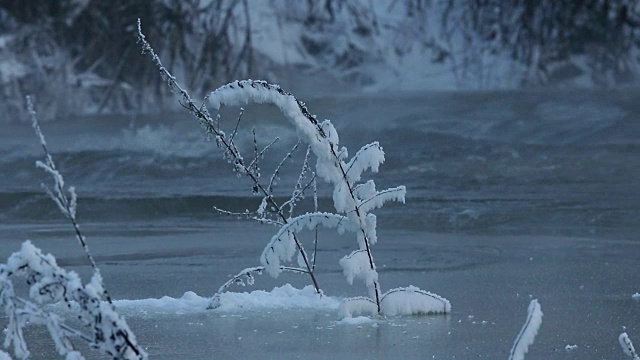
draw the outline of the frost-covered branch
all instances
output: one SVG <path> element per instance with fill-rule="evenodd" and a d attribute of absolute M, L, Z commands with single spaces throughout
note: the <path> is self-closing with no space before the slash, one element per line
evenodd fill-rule
<path fill-rule="evenodd" d="M 297 149 L 300 144 L 299 140 L 292 148 L 283 158 L 275 169 L 270 179 L 269 183 L 267 187 L 269 194 L 273 194 L 273 187 L 276 183 L 279 177 L 279 174 L 282 168 L 287 160 L 292 158 L 293 154 Z"/>
<path fill-rule="evenodd" d="M 345 216 L 331 213 L 325 213 L 318 212 L 314 213 L 308 213 L 292 218 L 283 226 L 279 230 L 277 234 L 273 236 L 271 240 L 265 248 L 261 256 L 261 263 L 265 269 L 271 276 L 276 277 L 281 273 L 281 261 L 291 261 L 296 252 L 295 239 L 295 234 L 305 229 L 314 229 L 318 226 L 321 225 L 327 228 L 337 228 L 338 232 L 342 233 L 346 230 L 354 230 L 349 221 Z"/>
<path fill-rule="evenodd" d="M 289 217 L 293 217 L 293 212 L 298 200 L 304 197 L 305 191 L 310 187 L 312 183 L 315 179 L 315 174 L 312 175 L 312 179 L 303 188 L 302 183 L 309 169 L 309 159 L 311 151 L 311 147 L 308 147 L 303 162 L 302 168 L 295 186 L 290 199 L 283 204 L 283 207 L 289 206 Z"/>
<path fill-rule="evenodd" d="M 68 359 L 84 359 L 74 347 L 71 338 L 78 338 L 87 342 L 102 353 L 114 359 L 146 359 L 147 355 L 137 344 L 136 339 L 123 318 L 116 312 L 114 305 L 102 300 L 104 291 L 99 273 L 95 273 L 89 283 L 83 285 L 78 275 L 74 272 L 69 272 L 59 267 L 51 254 L 45 255 L 28 241 L 22 244 L 21 250 L 12 254 L 5 264 L 0 264 L 0 300 L 9 321 L 4 342 L 5 347 L 13 346 L 15 356 L 20 359 L 27 359 L 30 354 L 22 331 L 28 324 L 41 324 L 46 326 L 56 346 L 57 352 Z M 85 334 L 64 324 L 58 316 L 42 309 L 42 305 L 62 302 L 77 314 L 78 318 L 91 333 Z M 29 295 L 33 302 L 18 297 L 14 291 L 12 276 L 25 278 L 29 287 Z"/>
<path fill-rule="evenodd" d="M 640 357 L 636 352 L 632 342 L 628 336 L 626 332 L 621 334 L 620 333 L 619 340 L 620 344 L 624 353 L 630 358 L 634 360 L 640 360 Z"/>
<path fill-rule="evenodd" d="M 396 201 L 404 203 L 405 202 L 406 188 L 405 186 L 399 186 L 399 187 L 387 189 L 376 193 L 374 195 L 367 198 L 360 203 L 359 208 L 362 212 L 367 213 L 374 209 L 382 207 L 387 201 Z"/>
<path fill-rule="evenodd" d="M 234 163 L 234 169 L 250 178 L 254 185 L 254 192 L 260 193 L 265 197 L 266 201 L 276 212 L 282 222 L 287 223 L 287 218 L 282 207 L 276 203 L 270 191 L 261 184 L 253 166 L 245 166 L 244 161 L 233 144 L 228 139 L 217 123 L 213 119 L 204 103 L 200 107 L 195 103 L 187 91 L 179 85 L 176 78 L 166 69 L 142 32 L 140 19 L 138 19 L 137 26 L 137 30 L 138 40 L 141 44 L 143 53 L 148 53 L 160 72 L 162 77 L 167 81 L 170 88 L 175 89 L 182 98 L 183 106 L 198 120 L 205 130 L 207 134 L 215 137 L 217 143 Z M 295 245 L 303 259 L 307 270 L 316 291 L 319 295 L 321 291 L 311 267 L 311 263 L 300 241 L 294 236 Z M 296 102 L 298 112 L 306 113 L 311 122 L 315 127 L 319 126 L 315 118 L 310 115 L 302 103 Z M 266 83 L 258 85 L 258 81 L 246 85 L 256 89 L 258 86 L 267 86 Z M 209 95 L 206 99 L 210 102 L 214 102 L 218 101 L 217 96 Z M 238 83 L 242 88 L 245 85 Z"/>
<path fill-rule="evenodd" d="M 372 172 L 377 173 L 380 165 L 384 162 L 384 153 L 378 142 L 373 142 L 373 143 L 363 146 L 356 154 L 346 165 L 347 168 L 346 173 L 350 182 L 354 183 L 360 180 L 362 173 L 369 168 Z"/>
<path fill-rule="evenodd" d="M 93 269 L 93 275 L 90 283 L 83 286 L 77 274 L 58 267 L 53 256 L 45 255 L 28 241 L 23 244 L 20 252 L 13 253 L 6 264 L 0 264 L 0 300 L 9 321 L 3 346 L 8 347 L 13 343 L 14 355 L 21 359 L 25 359 L 30 355 L 23 335 L 23 328 L 28 324 L 42 324 L 46 326 L 56 346 L 58 353 L 68 359 L 83 359 L 71 342 L 70 337 L 83 339 L 103 353 L 115 359 L 146 359 L 147 355 L 137 344 L 134 334 L 130 331 L 124 319 L 119 316 L 104 286 L 100 272 L 76 221 L 77 196 L 73 187 L 65 188 L 64 178 L 58 170 L 48 149 L 45 138 L 40 128 L 31 98 L 27 97 L 27 109 L 34 129 L 44 152 L 45 160 L 36 162 L 37 167 L 42 168 L 53 177 L 54 183 L 52 188 L 42 186 L 64 216 L 70 220 L 77 239 L 81 245 Z M 79 313 L 79 319 L 92 331 L 91 335 L 86 335 L 65 325 L 59 317 L 42 309 L 42 304 L 62 302 Z M 34 302 L 21 298 L 15 294 L 11 279 L 12 275 L 25 277 L 30 288 L 29 295 Z"/>
<path fill-rule="evenodd" d="M 255 133 L 255 129 L 252 130 L 254 141 L 254 158 L 250 164 L 249 164 L 248 168 L 255 172 L 256 178 L 260 179 L 260 173 L 259 160 L 263 158 L 266 151 L 270 149 L 280 138 L 277 137 L 271 142 L 265 146 L 262 150 L 258 152 L 257 142 Z M 254 187 L 254 193 L 258 193 L 258 189 Z"/>
<path fill-rule="evenodd" d="M 525 354 L 527 353 L 529 346 L 533 344 L 534 341 L 542 322 L 542 318 L 543 314 L 540 305 L 536 299 L 534 299 L 529 303 L 527 319 L 520 332 L 515 340 L 509 356 L 509 360 L 524 360 Z"/>
<path fill-rule="evenodd" d="M 51 155 L 48 149 L 46 141 L 38 122 L 37 116 L 31 99 L 28 95 L 26 98 L 28 112 L 34 129 L 42 147 L 45 157 L 45 162 L 37 161 L 36 166 L 44 170 L 51 175 L 54 181 L 53 190 L 43 184 L 42 185 L 46 192 L 58 207 L 60 211 L 65 217 L 69 219 L 75 231 L 76 237 L 83 249 L 95 273 L 100 273 L 96 263 L 82 234 L 76 219 L 77 201 L 77 197 L 74 186 L 67 189 L 68 196 L 65 193 L 65 183 L 62 174 L 58 171 Z M 110 303 L 110 299 L 107 293 L 107 297 Z"/>
<path fill-rule="evenodd" d="M 284 223 L 277 220 L 270 219 L 263 216 L 256 216 L 252 214 L 258 214 L 258 212 L 253 213 L 248 211 L 242 212 L 234 212 L 218 208 L 214 206 L 213 210 L 221 214 L 231 216 L 241 217 L 245 217 L 248 219 L 256 221 L 262 224 L 269 224 L 273 225 L 280 226 L 284 225 Z"/>

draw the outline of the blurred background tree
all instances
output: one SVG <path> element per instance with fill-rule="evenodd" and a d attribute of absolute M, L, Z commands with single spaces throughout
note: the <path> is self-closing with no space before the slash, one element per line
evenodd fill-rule
<path fill-rule="evenodd" d="M 358 88 L 375 84 L 383 68 L 396 76 L 432 66 L 453 76 L 457 87 L 485 89 L 526 86 L 617 86 L 637 83 L 640 72 L 640 0 L 591 0 L 569 1 L 541 0 L 306 0 L 273 0 L 265 1 L 229 0 L 0 0 L 0 87 L 4 101 L 0 105 L 0 111 L 21 112 L 23 95 L 32 93 L 38 96 L 42 114 L 61 115 L 67 112 L 92 112 L 155 111 L 167 94 L 154 69 L 141 57 L 134 35 L 136 19 L 141 18 L 145 31 L 172 72 L 184 80 L 194 94 L 198 95 L 234 79 L 255 76 L 278 82 L 277 74 L 304 72 L 308 74 L 329 74 L 340 82 Z M 277 61 L 270 50 L 277 42 L 267 27 L 278 28 L 282 51 L 293 55 Z M 269 34 L 256 42 L 256 34 Z M 408 66 L 411 57 L 415 66 Z"/>

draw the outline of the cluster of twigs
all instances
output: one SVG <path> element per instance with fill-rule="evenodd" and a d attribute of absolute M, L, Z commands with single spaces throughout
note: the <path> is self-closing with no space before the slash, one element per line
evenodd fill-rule
<path fill-rule="evenodd" d="M 321 291 L 315 276 L 315 254 L 318 246 L 316 237 L 312 256 L 308 255 L 296 233 L 306 228 L 315 229 L 320 225 L 353 231 L 357 234 L 359 249 L 342 259 L 340 263 L 356 273 L 347 277 L 363 279 L 370 291 L 370 297 L 375 306 L 375 313 L 380 314 L 382 297 L 371 247 L 376 242 L 375 227 L 375 216 L 368 212 L 390 200 L 403 202 L 406 189 L 402 186 L 378 192 L 372 180 L 359 184 L 361 174 L 366 170 L 376 171 L 385 158 L 382 149 L 377 142 L 362 147 L 350 161 L 346 161 L 346 148 L 339 148 L 337 133 L 329 121 L 320 123 L 307 109 L 304 103 L 275 85 L 253 80 L 237 81 L 219 88 L 205 98 L 218 110 L 221 105 L 251 102 L 275 104 L 295 126 L 301 139 L 309 144 L 299 179 L 289 200 L 279 205 L 273 195 L 273 185 L 280 169 L 291 153 L 287 154 L 275 171 L 266 187 L 260 180 L 259 161 L 268 147 L 259 152 L 254 130 L 254 158 L 249 163 L 244 159 L 234 141 L 241 115 L 231 135 L 227 135 L 219 126 L 220 118 L 211 116 L 204 102 L 199 106 L 165 67 L 147 40 L 138 21 L 138 38 L 144 52 L 148 53 L 168 84 L 181 98 L 181 103 L 201 124 L 209 136 L 214 137 L 218 146 L 223 150 L 225 158 L 233 164 L 234 171 L 249 178 L 252 184 L 252 191 L 262 196 L 262 201 L 256 212 L 235 213 L 218 209 L 223 214 L 242 215 L 255 220 L 281 226 L 279 230 L 264 250 L 261 259 L 262 267 L 247 268 L 223 285 L 213 299 L 212 308 L 218 305 L 220 293 L 234 283 L 244 284 L 245 280 L 253 281 L 253 274 L 265 270 L 275 277 L 282 271 L 290 270 L 308 274 L 317 292 Z M 337 213 L 318 213 L 314 173 L 305 186 L 303 179 L 309 168 L 309 156 L 312 152 L 316 159 L 316 173 L 334 186 L 334 203 Z M 293 211 L 297 202 L 313 183 L 315 212 L 293 217 Z M 300 269 L 281 266 L 280 260 L 290 260 L 296 251 L 299 256 Z M 450 308 L 446 299 L 442 299 L 445 312 Z M 272 217 L 265 216 L 267 207 L 271 211 Z M 414 295 L 421 292 L 407 291 Z M 286 215 L 285 207 L 289 208 Z"/>

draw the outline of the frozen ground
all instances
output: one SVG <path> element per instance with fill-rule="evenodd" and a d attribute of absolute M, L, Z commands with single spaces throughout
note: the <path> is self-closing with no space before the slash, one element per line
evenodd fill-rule
<path fill-rule="evenodd" d="M 640 274 L 636 271 L 640 244 L 636 241 L 550 237 L 498 237 L 439 235 L 409 231 L 383 232 L 376 250 L 382 285 L 388 287 L 412 284 L 447 297 L 453 305 L 452 315 L 341 321 L 337 315 L 337 299 L 363 290 L 346 286 L 336 261 L 327 261 L 319 273 L 319 280 L 330 298 L 319 300 L 305 292 L 292 295 L 300 304 L 285 304 L 277 296 L 288 288 L 279 289 L 261 308 L 245 298 L 235 298 L 237 306 L 228 305 L 218 310 L 205 310 L 206 299 L 227 277 L 242 267 L 255 265 L 265 226 L 220 221 L 198 227 L 168 228 L 159 223 L 118 225 L 85 225 L 85 232 L 92 234 L 92 246 L 112 296 L 118 300 L 117 305 L 153 359 L 266 359 L 350 359 L 354 358 L 389 359 L 506 358 L 512 343 L 524 320 L 528 303 L 532 297 L 538 298 L 545 314 L 542 328 L 526 359 L 623 358 L 616 338 L 624 330 L 632 337 L 640 332 L 640 311 L 638 302 L 631 298 L 640 283 Z M 3 226 L 0 233 L 3 239 L 23 239 L 26 233 L 42 250 L 55 252 L 61 265 L 84 272 L 88 270 L 78 247 L 67 234 L 67 229 L 43 224 L 26 228 Z M 29 334 L 34 359 L 51 359 L 55 351 L 42 328 Z M 263 276 L 258 279 L 256 288 L 240 288 L 235 291 L 246 291 L 283 285 L 287 281 L 302 289 L 306 278 L 282 276 L 276 281 Z M 321 257 L 340 257 L 345 239 L 327 239 Z M 2 258 L 18 247 L 19 241 L 5 241 L 0 251 Z M 570 344 L 579 346 L 569 352 L 564 348 Z"/>

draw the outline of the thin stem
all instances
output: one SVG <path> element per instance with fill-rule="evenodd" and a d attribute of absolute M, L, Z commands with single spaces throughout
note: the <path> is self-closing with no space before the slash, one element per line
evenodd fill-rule
<path fill-rule="evenodd" d="M 240 112 L 235 126 L 234 130 L 231 135 L 229 141 L 232 145 L 235 136 L 237 133 L 239 126 L 244 110 L 244 108 L 240 108 Z"/>
<path fill-rule="evenodd" d="M 294 151 L 295 152 L 302 141 L 298 140 L 291 150 L 285 155 L 279 164 L 274 171 L 270 179 L 268 187 L 269 194 L 272 194 L 273 187 L 275 184 L 277 178 L 281 169 L 286 161 L 286 160 L 291 158 Z"/>
<path fill-rule="evenodd" d="M 105 286 L 99 269 L 80 230 L 76 217 L 77 196 L 73 187 L 69 188 L 71 200 L 64 194 L 64 180 L 62 175 L 58 171 L 47 147 L 45 137 L 40 128 L 31 98 L 27 95 L 26 99 L 28 112 L 30 115 L 33 127 L 40 141 L 45 157 L 46 164 L 43 164 L 45 170 L 51 173 L 54 178 L 55 194 L 45 187 L 50 196 L 59 207 L 62 212 L 70 221 L 72 225 L 77 239 L 83 248 L 94 272 L 94 276 L 99 276 L 103 296 L 114 311 L 115 309 L 113 302 Z M 138 356 L 144 353 L 132 342 L 127 333 L 123 332 L 121 335 L 127 346 Z"/>
<path fill-rule="evenodd" d="M 226 210 L 218 208 L 214 206 L 213 209 L 217 212 L 224 215 L 233 216 L 244 216 L 249 219 L 254 220 L 261 223 L 281 226 L 285 225 L 282 222 L 262 217 L 252 216 L 250 212 L 233 212 Z"/>

